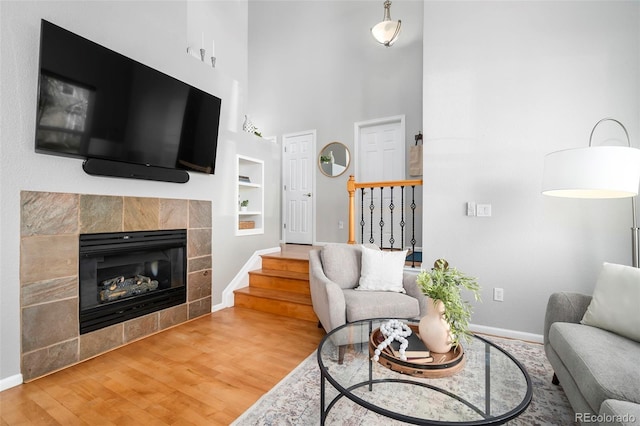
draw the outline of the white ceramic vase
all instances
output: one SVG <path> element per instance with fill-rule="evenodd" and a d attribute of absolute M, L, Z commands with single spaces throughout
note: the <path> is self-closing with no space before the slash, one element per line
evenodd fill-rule
<path fill-rule="evenodd" d="M 440 353 L 446 353 L 450 351 L 452 346 L 452 342 L 449 324 L 445 321 L 444 314 L 445 309 L 442 301 L 438 300 L 435 304 L 433 299 L 427 297 L 427 314 L 419 321 L 419 334 L 421 339 L 431 352 Z"/>

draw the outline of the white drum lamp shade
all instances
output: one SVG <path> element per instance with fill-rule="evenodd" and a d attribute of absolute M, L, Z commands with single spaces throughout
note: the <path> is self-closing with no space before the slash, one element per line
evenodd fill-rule
<path fill-rule="evenodd" d="M 542 193 L 549 196 L 576 198 L 608 199 L 621 198 L 631 198 L 632 216 L 632 263 L 634 267 L 640 267 L 640 229 L 637 225 L 636 203 L 635 198 L 638 194 L 640 183 L 640 150 L 631 147 L 629 135 L 625 127 L 620 121 L 610 118 L 602 118 L 592 129 L 589 140 L 589 147 L 553 152 L 545 156 Z M 592 140 L 594 132 L 599 124 L 608 121 L 616 123 L 624 130 L 628 146 L 602 146 L 592 147 Z"/>
<path fill-rule="evenodd" d="M 638 194 L 640 179 L 640 150 L 635 148 L 612 146 L 599 146 L 564 150 L 551 153 L 545 156 L 542 194 L 551 196 L 575 198 L 619 198 L 632 197 Z"/>

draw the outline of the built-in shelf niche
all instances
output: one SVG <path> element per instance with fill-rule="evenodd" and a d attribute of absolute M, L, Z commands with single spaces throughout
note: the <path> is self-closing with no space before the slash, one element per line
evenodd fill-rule
<path fill-rule="evenodd" d="M 237 174 L 238 178 L 236 200 L 237 209 L 236 230 L 236 235 L 252 235 L 264 233 L 264 161 L 241 155 L 237 155 Z M 244 211 L 241 206 L 241 201 L 248 200 L 248 205 Z"/>

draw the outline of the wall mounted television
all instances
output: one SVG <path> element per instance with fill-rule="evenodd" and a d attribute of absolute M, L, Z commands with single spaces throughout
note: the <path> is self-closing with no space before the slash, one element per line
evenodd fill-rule
<path fill-rule="evenodd" d="M 41 25 L 39 79 L 35 147 L 36 152 L 86 159 L 82 166 L 87 173 L 146 179 L 185 182 L 189 179 L 188 171 L 213 174 L 215 170 L 221 103 L 219 98 L 71 32 L 43 19 Z"/>

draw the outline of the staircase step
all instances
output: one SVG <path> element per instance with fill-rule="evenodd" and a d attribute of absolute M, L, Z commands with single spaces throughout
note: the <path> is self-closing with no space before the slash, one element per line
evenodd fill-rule
<path fill-rule="evenodd" d="M 283 271 L 264 269 L 249 271 L 249 277 L 250 287 L 275 290 L 310 295 L 309 280 L 309 276 L 308 272 Z"/>
<path fill-rule="evenodd" d="M 308 273 L 309 268 L 308 263 L 308 259 L 284 257 L 278 254 L 279 255 L 262 255 L 262 269 L 269 270 L 289 271 L 292 272 Z"/>
<path fill-rule="evenodd" d="M 234 291 L 234 305 L 260 311 L 276 314 L 308 321 L 318 322 L 318 319 L 313 310 L 310 296 L 297 293 L 273 290 L 251 287 L 246 287 Z"/>

